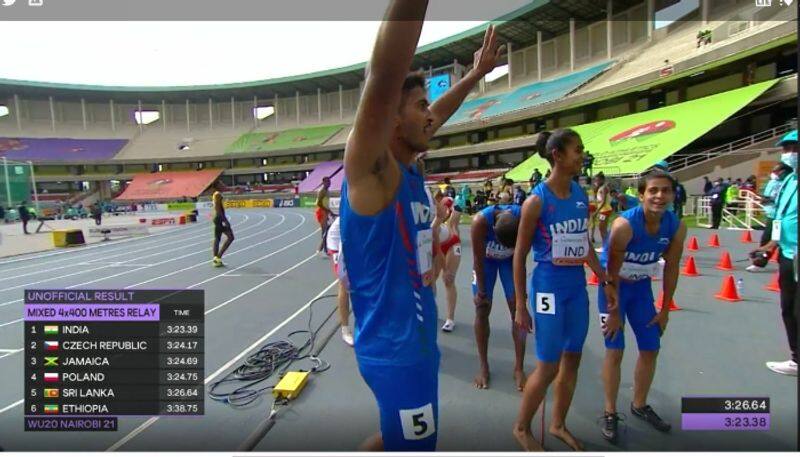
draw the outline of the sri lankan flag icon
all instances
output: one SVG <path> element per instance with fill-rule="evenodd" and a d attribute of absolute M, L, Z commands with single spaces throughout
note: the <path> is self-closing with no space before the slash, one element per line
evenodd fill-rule
<path fill-rule="evenodd" d="M 58 388 L 48 388 L 44 389 L 44 398 L 59 398 L 60 393 Z"/>
<path fill-rule="evenodd" d="M 49 404 L 45 404 L 43 408 L 44 413 L 47 414 L 58 414 L 59 412 L 59 405 Z"/>

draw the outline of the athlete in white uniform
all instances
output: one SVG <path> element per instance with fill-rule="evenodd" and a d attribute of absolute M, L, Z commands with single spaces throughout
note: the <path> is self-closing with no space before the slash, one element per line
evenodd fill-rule
<path fill-rule="evenodd" d="M 337 306 L 341 328 L 341 332 L 342 338 L 346 344 L 353 347 L 353 336 L 349 326 L 349 296 L 344 279 L 346 274 L 344 266 L 340 261 L 341 257 L 340 219 L 336 217 L 329 227 L 326 238 L 326 246 L 329 258 L 331 259 L 334 275 L 339 281 L 338 287 Z"/>

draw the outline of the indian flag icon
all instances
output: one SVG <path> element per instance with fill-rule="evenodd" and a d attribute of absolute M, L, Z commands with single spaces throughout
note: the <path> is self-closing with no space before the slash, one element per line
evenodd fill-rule
<path fill-rule="evenodd" d="M 58 382 L 59 380 L 59 373 L 55 372 L 45 372 L 44 375 L 44 381 L 47 382 Z"/>
<path fill-rule="evenodd" d="M 47 335 L 58 335 L 59 331 L 57 325 L 45 325 L 44 328 L 44 334 Z"/>
<path fill-rule="evenodd" d="M 45 404 L 43 408 L 44 413 L 47 414 L 58 414 L 59 412 L 59 405 Z"/>
<path fill-rule="evenodd" d="M 45 389 L 44 390 L 44 398 L 58 398 L 59 396 L 59 389 L 57 388 L 47 388 Z"/>

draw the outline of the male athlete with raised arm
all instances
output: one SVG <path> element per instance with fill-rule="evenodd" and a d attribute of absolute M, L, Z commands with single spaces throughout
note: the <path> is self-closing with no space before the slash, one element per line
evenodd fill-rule
<path fill-rule="evenodd" d="M 380 433 L 367 440 L 361 447 L 367 450 L 408 451 L 434 451 L 437 439 L 439 351 L 437 345 L 437 310 L 431 286 L 433 278 L 433 252 L 438 252 L 430 227 L 435 215 L 415 160 L 419 153 L 427 150 L 429 140 L 440 126 L 455 112 L 474 85 L 493 68 L 500 53 L 492 26 L 487 30 L 482 50 L 476 53 L 474 68 L 431 106 L 426 99 L 425 80 L 421 74 L 408 74 L 419 38 L 427 6 L 427 0 L 392 0 L 378 33 L 353 129 L 347 141 L 344 158 L 345 182 L 342 189 L 341 220 L 342 254 L 347 265 L 355 327 L 354 347 L 360 373 L 376 398 L 380 414 Z"/>

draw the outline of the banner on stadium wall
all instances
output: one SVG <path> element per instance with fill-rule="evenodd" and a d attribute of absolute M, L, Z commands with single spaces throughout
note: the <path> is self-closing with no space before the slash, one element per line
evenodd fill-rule
<path fill-rule="evenodd" d="M 304 196 L 300 197 L 300 206 L 305 208 L 306 207 L 315 207 L 316 205 L 316 197 L 315 197 Z"/>
<path fill-rule="evenodd" d="M 193 202 L 178 202 L 174 203 L 167 203 L 167 211 L 190 211 L 196 209 L 196 204 Z"/>
<path fill-rule="evenodd" d="M 225 200 L 224 203 L 225 208 L 257 208 L 300 207 L 300 199 L 296 198 L 284 199 L 279 199 L 257 199 L 235 200 Z"/>
<path fill-rule="evenodd" d="M 607 174 L 634 174 L 642 172 L 680 150 L 747 105 L 777 83 L 777 79 L 678 104 L 598 122 L 571 127 L 581 135 L 585 150 L 594 155 L 593 174 L 602 171 Z M 544 173 L 550 165 L 538 155 L 533 155 L 507 173 L 507 177 L 516 181 L 528 181 L 535 167 Z"/>
<path fill-rule="evenodd" d="M 205 201 L 203 202 L 198 202 L 196 205 L 196 209 L 201 210 L 213 210 L 214 206 L 213 202 L 211 201 Z"/>

